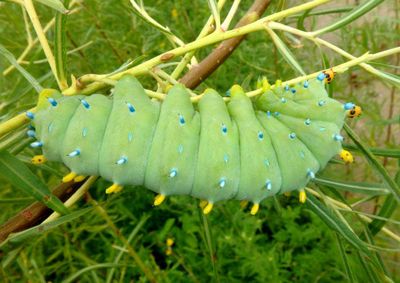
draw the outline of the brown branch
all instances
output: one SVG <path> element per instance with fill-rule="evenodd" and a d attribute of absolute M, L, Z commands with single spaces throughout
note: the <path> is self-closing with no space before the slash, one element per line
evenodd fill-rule
<path fill-rule="evenodd" d="M 188 71 L 180 80 L 185 86 L 191 89 L 195 88 L 203 81 L 207 78 L 226 60 L 245 38 L 245 36 L 240 36 L 229 39 L 223 42 L 215 49 L 204 59 L 197 65 Z M 258 20 L 270 3 L 270 0 L 256 0 L 247 12 L 244 17 L 240 20 L 235 28 L 243 26 Z"/>
<path fill-rule="evenodd" d="M 242 41 L 246 37 L 242 36 L 240 37 L 230 39 L 223 42 L 195 67 L 188 71 L 180 81 L 188 87 L 192 89 L 195 88 L 218 68 L 232 53 Z M 7 238 L 9 234 L 27 229 L 40 223 L 52 213 L 52 210 L 48 208 L 41 202 L 35 202 L 7 221 L 7 222 L 0 226 L 0 243 L 2 242 Z M 237 27 L 250 23 L 258 19 L 263 13 L 270 3 L 270 0 L 255 0 L 253 4 L 242 19 L 238 22 Z M 56 187 L 52 193 L 63 201 L 67 200 L 83 182 L 79 183 L 69 182 L 71 183 L 62 184 Z"/>
<path fill-rule="evenodd" d="M 0 227 L 0 243 L 4 241 L 8 236 L 9 234 L 21 231 L 34 226 L 40 223 L 52 213 L 53 211 L 41 202 L 37 201 L 27 207 L 11 218 L 5 223 Z M 52 194 L 59 198 L 63 202 L 67 200 L 80 186 L 83 183 L 76 183 L 70 182 L 68 183 L 64 183 L 56 187 L 52 192 Z"/>

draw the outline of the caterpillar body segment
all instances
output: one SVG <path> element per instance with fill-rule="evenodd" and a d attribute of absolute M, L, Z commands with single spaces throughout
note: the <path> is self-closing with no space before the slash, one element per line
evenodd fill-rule
<path fill-rule="evenodd" d="M 112 107 L 112 100 L 103 95 L 97 94 L 81 99 L 81 103 L 76 109 L 69 122 L 61 148 L 61 155 L 63 163 L 73 171 L 81 175 L 99 175 L 99 164 L 100 152 L 104 137 L 105 132 Z M 71 99 L 77 100 L 73 96 Z"/>
<path fill-rule="evenodd" d="M 108 121 L 104 134 L 99 138 L 102 142 L 98 161 L 99 167 L 98 175 L 110 180 L 119 185 L 143 185 L 147 166 L 149 152 L 151 147 L 155 129 L 158 121 L 160 105 L 156 102 L 151 101 L 138 81 L 130 77 L 123 77 L 115 87 L 113 93 L 111 110 L 109 114 L 104 113 L 103 120 Z M 88 133 L 93 126 L 88 128 Z"/>
<path fill-rule="evenodd" d="M 208 200 L 209 203 L 214 203 L 221 200 L 233 198 L 237 194 L 239 182 L 240 168 L 239 137 L 237 126 L 232 120 L 225 103 L 220 95 L 215 90 L 206 90 L 204 97 L 199 102 L 199 109 L 201 120 L 200 141 L 193 189 L 191 195 L 201 199 Z"/>
<path fill-rule="evenodd" d="M 51 96 L 59 101 L 56 106 L 49 105 L 46 98 L 39 101 L 38 107 L 38 111 L 35 116 L 35 125 L 36 135 L 45 146 L 43 148 L 43 155 L 49 160 L 62 162 L 62 155 L 60 149 L 60 147 L 63 143 L 69 123 L 80 103 L 78 97 L 74 97 L 74 99 L 67 98 L 63 98 L 61 94 L 57 92 L 53 92 Z"/>
<path fill-rule="evenodd" d="M 193 186 L 199 143 L 200 121 L 199 113 L 195 111 L 191 102 L 189 94 L 183 86 L 177 85 L 170 89 L 163 103 L 159 119 L 153 140 L 148 158 L 148 162 L 146 170 L 145 186 L 150 189 L 163 195 L 182 194 L 190 194 Z"/>
<path fill-rule="evenodd" d="M 257 118 L 254 111 L 251 101 L 239 86 L 234 86 L 231 90 L 231 100 L 228 105 L 229 112 L 238 127 L 240 144 L 240 164 L 241 162 L 238 193 L 235 198 L 241 200 L 249 200 L 255 203 L 260 203 L 261 200 L 269 196 L 272 196 L 278 193 L 281 186 L 282 179 L 275 152 L 266 130 Z"/>
<path fill-rule="evenodd" d="M 117 83 L 111 97 L 101 95 L 64 97 L 57 92 L 47 92 L 39 97 L 38 113 L 30 115 L 36 130 L 34 135 L 38 140 L 34 146 L 42 146 L 44 157 L 51 161 L 61 161 L 71 169 L 71 173 L 64 177 L 64 181 L 78 180 L 90 175 L 99 175 L 114 183 L 106 192 L 111 193 L 120 191 L 124 185 L 143 185 L 157 194 L 154 205 L 160 205 L 168 195 L 189 195 L 204 200 L 203 211 L 209 213 L 216 202 L 227 199 L 235 199 L 253 202 L 252 215 L 258 211 L 260 202 L 267 197 L 303 188 L 334 155 L 338 154 L 349 164 L 352 160 L 351 154 L 344 154 L 341 145 L 343 138 L 340 133 L 347 111 L 355 105 L 351 103 L 342 104 L 328 97 L 324 87 L 324 79 L 314 79 L 291 86 L 280 85 L 273 88 L 266 87 L 266 92 L 253 102 L 239 86 L 233 86 L 230 92 L 231 99 L 227 104 L 216 91 L 208 89 L 196 106 L 191 102 L 189 93 L 181 84 L 170 88 L 164 102 L 150 101 L 139 81 L 127 74 Z"/>
<path fill-rule="evenodd" d="M 308 149 L 298 138 L 295 132 L 290 131 L 288 128 L 272 115 L 267 115 L 263 112 L 257 111 L 256 115 L 268 134 L 268 135 L 272 142 L 273 147 L 277 157 L 277 161 L 281 172 L 282 182 L 279 192 L 282 193 L 292 191 L 305 186 L 309 180 L 309 172 L 317 172 L 320 167 L 318 162 Z"/>

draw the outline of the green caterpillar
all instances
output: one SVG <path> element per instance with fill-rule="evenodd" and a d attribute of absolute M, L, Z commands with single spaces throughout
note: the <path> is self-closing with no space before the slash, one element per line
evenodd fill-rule
<path fill-rule="evenodd" d="M 109 193 L 120 191 L 124 185 L 143 185 L 157 194 L 154 205 L 159 205 L 167 195 L 189 195 L 207 201 L 203 213 L 210 212 L 215 202 L 228 199 L 248 200 L 254 204 L 251 213 L 256 213 L 262 200 L 270 196 L 303 188 L 327 163 L 334 155 L 340 153 L 343 160 L 352 161 L 350 153 L 342 150 L 340 132 L 347 112 L 354 109 L 354 103 L 342 104 L 328 97 L 324 85 L 326 77 L 324 72 L 316 78 L 293 86 L 278 86 L 268 90 L 253 102 L 237 84 L 230 89 L 230 99 L 227 103 L 215 90 L 207 89 L 197 105 L 193 105 L 189 93 L 183 85 L 176 85 L 170 89 L 162 102 L 150 100 L 140 83 L 132 76 L 125 76 L 116 83 L 111 97 L 97 94 L 88 97 L 80 96 L 65 97 L 56 91 L 46 91 L 40 97 L 36 113 L 26 113 L 33 120 L 35 131 L 29 131 L 29 135 L 37 137 L 38 141 L 31 143 L 32 147 L 42 147 L 44 156 L 35 157 L 36 164 L 45 159 L 62 162 L 71 169 L 71 173 L 64 177 L 63 181 L 82 180 L 89 175 L 101 176 L 114 184 L 105 191 Z"/>

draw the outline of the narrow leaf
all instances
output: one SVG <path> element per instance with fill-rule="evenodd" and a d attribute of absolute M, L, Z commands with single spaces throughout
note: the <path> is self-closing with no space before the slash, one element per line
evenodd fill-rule
<path fill-rule="evenodd" d="M 332 180 L 326 179 L 319 177 L 313 180 L 316 184 L 323 185 L 334 188 L 349 191 L 355 193 L 359 193 L 369 195 L 385 195 L 389 193 L 389 191 L 381 186 L 380 184 L 370 184 L 354 183 Z"/>
<path fill-rule="evenodd" d="M 360 139 L 352 129 L 346 124 L 344 124 L 344 129 L 359 149 L 364 155 L 367 159 L 371 166 L 378 174 L 383 180 L 387 187 L 391 192 L 395 198 L 397 202 L 400 202 L 400 189 L 396 182 L 391 178 L 389 174 L 380 162 L 379 162 L 368 148 Z"/>
<path fill-rule="evenodd" d="M 35 89 L 37 93 L 40 93 L 43 89 L 43 88 L 37 80 L 29 73 L 22 67 L 19 64 L 13 54 L 9 51 L 2 45 L 0 43 L 0 54 L 4 56 L 28 81 Z"/>
<path fill-rule="evenodd" d="M 371 254 L 366 245 L 345 223 L 329 210 L 317 199 L 313 195 L 309 194 L 307 196 L 307 204 L 308 208 L 318 215 L 328 226 L 337 232 L 347 241 L 358 250 L 362 251 L 365 255 L 370 256 Z"/>
<path fill-rule="evenodd" d="M 69 10 L 65 8 L 65 7 L 61 1 L 59 0 L 36 0 L 36 1 L 41 3 L 61 13 L 66 14 L 70 11 Z"/>
<path fill-rule="evenodd" d="M 290 50 L 286 45 L 272 29 L 268 28 L 266 28 L 267 31 L 270 35 L 280 54 L 282 55 L 286 62 L 292 66 L 292 68 L 302 75 L 306 76 L 306 74 L 299 64 Z"/>
<path fill-rule="evenodd" d="M 68 213 L 68 209 L 64 205 L 58 198 L 51 194 L 50 190 L 48 188 L 36 175 L 32 173 L 26 165 L 21 161 L 6 151 L 2 151 L 0 154 L 0 175 L 5 179 L 9 181 L 14 187 L 22 190 L 39 201 L 43 202 L 45 205 L 61 214 L 65 214 Z"/>
<path fill-rule="evenodd" d="M 366 13 L 370 11 L 378 5 L 382 3 L 385 0 L 369 0 L 371 1 L 366 1 L 365 3 L 354 9 L 354 10 L 338 21 L 315 32 L 316 35 L 318 35 L 333 31 L 339 29 L 344 26 L 345 26 L 354 21 Z"/>

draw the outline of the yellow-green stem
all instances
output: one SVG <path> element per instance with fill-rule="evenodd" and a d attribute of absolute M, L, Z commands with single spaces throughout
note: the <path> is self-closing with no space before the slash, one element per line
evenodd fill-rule
<path fill-rule="evenodd" d="M 59 79 L 57 75 L 56 68 L 55 59 L 45 35 L 45 34 L 38 17 L 36 11 L 32 2 L 32 0 L 24 0 L 24 5 L 27 12 L 31 20 L 33 26 L 40 42 L 43 50 L 46 56 L 53 74 L 56 80 L 59 87 L 61 88 L 61 85 Z"/>
<path fill-rule="evenodd" d="M 306 3 L 265 17 L 253 23 L 225 32 L 213 33 L 205 37 L 190 43 L 184 46 L 176 48 L 153 58 L 137 66 L 115 74 L 109 77 L 112 79 L 117 80 L 125 74 L 129 74 L 137 76 L 145 73 L 154 66 L 166 61 L 166 57 L 170 60 L 191 51 L 231 38 L 247 34 L 256 31 L 263 30 L 266 22 L 271 21 L 279 20 L 293 14 L 316 7 L 332 0 L 315 0 Z M 73 85 L 62 93 L 66 95 L 72 95 L 78 92 L 85 94 L 89 94 L 105 86 L 105 83 L 101 82 L 94 82 L 81 89 L 74 85 Z M 85 83 L 98 80 L 105 77 L 105 75 L 88 74 L 83 76 L 79 80 L 81 83 Z"/>

